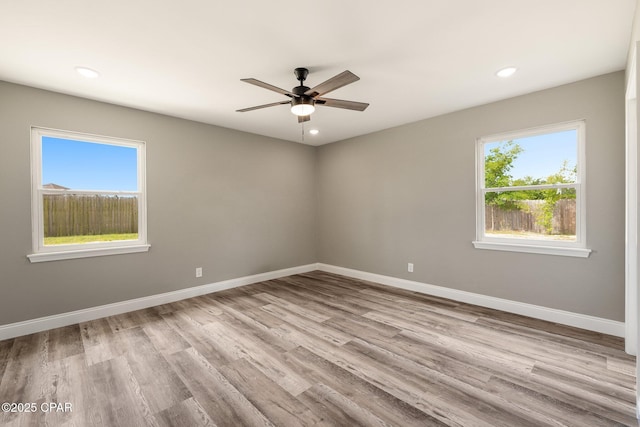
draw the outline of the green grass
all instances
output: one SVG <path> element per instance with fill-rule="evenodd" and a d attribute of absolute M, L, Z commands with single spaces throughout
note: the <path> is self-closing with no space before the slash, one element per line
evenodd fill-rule
<path fill-rule="evenodd" d="M 92 235 L 65 236 L 57 237 L 44 237 L 44 245 L 54 245 L 73 244 L 97 242 L 115 241 L 124 240 L 135 240 L 139 237 L 137 233 L 130 233 L 126 234 L 114 234 Z"/>

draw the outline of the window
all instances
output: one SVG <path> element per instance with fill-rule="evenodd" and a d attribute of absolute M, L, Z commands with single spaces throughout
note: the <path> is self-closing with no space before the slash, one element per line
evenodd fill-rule
<path fill-rule="evenodd" d="M 474 244 L 476 248 L 586 257 L 591 253 L 586 247 L 585 198 L 584 178 L 585 124 L 583 120 L 480 138 L 477 142 L 477 235 Z"/>
<path fill-rule="evenodd" d="M 146 237 L 145 152 L 144 142 L 33 127 L 31 133 L 32 209 L 33 254 L 27 255 L 31 262 L 36 262 L 147 251 L 149 247 Z"/>

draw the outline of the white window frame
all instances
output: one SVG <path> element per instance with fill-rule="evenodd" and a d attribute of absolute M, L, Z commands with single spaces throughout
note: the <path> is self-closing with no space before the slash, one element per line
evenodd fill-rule
<path fill-rule="evenodd" d="M 588 257 L 591 251 L 586 246 L 586 224 L 585 157 L 586 127 L 584 119 L 568 122 L 497 134 L 478 138 L 476 144 L 476 240 L 472 242 L 476 249 L 483 249 L 579 257 Z M 576 182 L 572 184 L 549 184 L 485 189 L 485 144 L 512 140 L 544 134 L 559 132 L 568 130 L 577 130 L 577 167 Z M 536 239 L 521 239 L 509 237 L 503 237 L 489 236 L 485 234 L 485 196 L 487 192 L 547 189 L 560 189 L 563 188 L 576 188 L 576 240 L 571 242 Z"/>
<path fill-rule="evenodd" d="M 147 241 L 146 178 L 146 146 L 144 142 L 140 141 L 62 130 L 39 127 L 31 127 L 31 169 L 32 191 L 32 254 L 27 255 L 30 263 L 131 253 L 144 252 L 149 250 L 150 246 Z M 137 175 L 138 187 L 136 191 L 68 190 L 44 189 L 42 179 L 42 137 L 51 137 L 135 148 L 137 152 Z M 80 244 L 44 245 L 43 199 L 46 194 L 65 194 L 110 195 L 136 196 L 138 200 L 138 239 L 134 240 L 103 242 L 93 242 Z"/>

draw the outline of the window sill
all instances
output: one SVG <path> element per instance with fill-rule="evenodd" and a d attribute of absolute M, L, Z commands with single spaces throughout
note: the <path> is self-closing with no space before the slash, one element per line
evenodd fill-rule
<path fill-rule="evenodd" d="M 140 244 L 142 245 L 121 246 L 102 248 L 89 249 L 69 251 L 39 253 L 27 255 L 27 257 L 31 263 L 44 262 L 62 260 L 93 257 L 134 253 L 147 252 L 150 248 L 150 244 Z"/>
<path fill-rule="evenodd" d="M 483 249 L 503 251 L 516 252 L 532 253 L 549 255 L 553 255 L 577 257 L 587 258 L 592 251 L 591 249 L 568 247 L 558 247 L 546 246 L 530 245 L 507 243 L 490 242 L 472 241 L 473 244 L 476 249 Z"/>

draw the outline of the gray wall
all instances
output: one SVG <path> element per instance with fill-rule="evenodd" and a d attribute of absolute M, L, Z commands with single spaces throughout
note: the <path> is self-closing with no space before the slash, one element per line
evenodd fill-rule
<path fill-rule="evenodd" d="M 620 321 L 624 321 L 624 72 L 619 72 L 514 98 L 323 146 L 318 149 L 318 254 L 319 262 L 558 309 Z M 473 249 L 472 242 L 475 236 L 475 139 L 482 136 L 576 119 L 586 119 L 587 245 L 594 251 L 588 259 Z M 415 273 L 407 273 L 407 262 L 415 263 Z"/>
<path fill-rule="evenodd" d="M 315 243 L 316 235 L 315 148 L 155 114 L 7 83 L 0 82 L 0 324 L 4 324 L 116 302 L 243 276 L 316 262 Z M 31 125 L 142 140 L 147 144 L 148 239 L 152 246 L 149 253 L 121 255 L 30 264 L 25 256 L 31 252 L 29 139 Z M 195 267 L 204 267 L 204 277 L 195 279 Z"/>
<path fill-rule="evenodd" d="M 0 82 L 0 325 L 279 269 L 320 262 L 620 321 L 624 319 L 624 73 L 619 72 L 315 148 L 122 107 Z M 25 257 L 31 251 L 29 129 L 32 125 L 143 140 L 147 142 L 148 230 L 151 252 L 32 264 Z M 587 120 L 587 244 L 594 251 L 589 259 L 477 250 L 470 245 L 475 235 L 475 139 L 480 136 L 582 118 Z M 204 278 L 194 278 L 194 267 L 204 267 Z M 407 261 L 415 264 L 415 273 L 406 273 Z"/>

